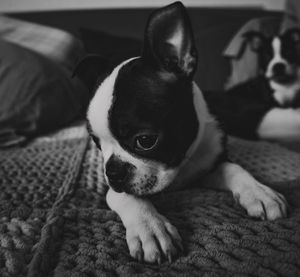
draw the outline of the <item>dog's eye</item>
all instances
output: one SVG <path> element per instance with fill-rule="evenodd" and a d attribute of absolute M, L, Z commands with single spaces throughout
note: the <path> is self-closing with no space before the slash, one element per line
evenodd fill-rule
<path fill-rule="evenodd" d="M 158 136 L 156 135 L 139 135 L 141 136 L 137 136 L 135 140 L 135 147 L 137 150 L 141 150 L 145 151 L 152 150 L 156 145 L 158 141 Z"/>
<path fill-rule="evenodd" d="M 298 31 L 294 31 L 290 33 L 290 38 L 292 42 L 296 43 L 296 44 L 300 42 L 300 32 Z"/>

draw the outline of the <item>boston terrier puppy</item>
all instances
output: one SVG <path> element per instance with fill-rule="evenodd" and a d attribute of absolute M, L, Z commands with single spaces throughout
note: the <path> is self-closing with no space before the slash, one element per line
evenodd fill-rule
<path fill-rule="evenodd" d="M 182 250 L 182 240 L 175 226 L 165 217 L 158 212 L 147 196 L 166 190 L 182 189 L 195 182 L 209 188 L 229 190 L 250 216 L 273 220 L 287 216 L 287 205 L 285 197 L 260 183 L 239 165 L 230 162 L 226 157 L 225 136 L 218 123 L 207 107 L 201 92 L 193 79 L 197 66 L 197 53 L 190 21 L 187 13 L 182 3 L 176 2 L 152 13 L 147 23 L 144 38 L 144 45 L 141 56 L 132 58 L 121 63 L 101 82 L 94 78 L 89 78 L 89 82 L 94 79 L 93 84 L 89 86 L 95 88 L 95 93 L 91 101 L 87 115 L 90 133 L 103 155 L 105 179 L 108 185 L 107 200 L 108 206 L 119 215 L 126 229 L 126 238 L 130 255 L 140 261 L 160 264 L 164 257 L 170 261 Z M 88 70 L 93 70 L 92 76 L 101 71 L 100 58 L 93 56 L 81 61 L 75 74 L 88 76 Z"/>
<path fill-rule="evenodd" d="M 258 56 L 258 61 L 260 72 L 266 79 L 269 84 L 269 89 L 268 93 L 272 96 L 279 106 L 286 107 L 300 107 L 300 29 L 296 28 L 286 30 L 282 35 L 274 36 L 270 38 L 266 37 L 261 33 L 257 32 L 247 32 L 245 36 L 250 44 L 252 50 L 256 52 Z"/>
<path fill-rule="evenodd" d="M 266 80 L 262 80 L 261 85 L 257 84 L 255 89 L 262 94 L 258 98 L 260 110 L 254 118 L 261 114 L 261 118 L 258 118 L 255 134 L 262 139 L 278 141 L 283 143 L 300 141 L 300 29 L 296 28 L 292 28 L 285 31 L 283 34 L 269 38 L 267 38 L 257 33 L 249 33 L 246 35 L 258 55 L 260 68 L 262 76 Z M 262 113 L 264 105 L 265 111 Z M 250 113 L 247 117 L 252 117 Z"/>
<path fill-rule="evenodd" d="M 249 31 L 244 34 L 245 42 L 257 56 L 259 68 L 259 73 L 257 77 L 235 86 L 225 92 L 204 92 L 205 99 L 209 103 L 211 111 L 218 117 L 227 133 L 247 139 L 264 139 L 282 142 L 300 141 L 300 29 L 296 28 L 292 28 L 279 35 L 268 37 L 257 31 Z"/>

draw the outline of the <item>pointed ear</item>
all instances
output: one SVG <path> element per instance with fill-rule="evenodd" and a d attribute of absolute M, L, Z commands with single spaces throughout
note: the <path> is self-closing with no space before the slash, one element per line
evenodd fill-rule
<path fill-rule="evenodd" d="M 260 32 L 256 31 L 249 31 L 245 33 L 244 32 L 243 36 L 248 42 L 251 48 L 254 52 L 258 52 L 261 51 L 264 46 L 266 39 L 264 35 Z"/>
<path fill-rule="evenodd" d="M 145 32 L 142 58 L 145 62 L 154 66 L 165 73 L 166 72 L 181 78 L 181 77 L 192 78 L 196 70 L 197 64 L 197 53 L 190 21 L 186 10 L 181 2 L 176 2 L 153 12 L 149 17 Z"/>
<path fill-rule="evenodd" d="M 103 76 L 108 70 L 109 65 L 108 60 L 98 55 L 88 55 L 82 59 L 76 66 L 73 72 L 72 77 L 77 76 L 85 83 L 89 90 L 90 91 L 94 88 L 99 78 L 103 77 Z"/>

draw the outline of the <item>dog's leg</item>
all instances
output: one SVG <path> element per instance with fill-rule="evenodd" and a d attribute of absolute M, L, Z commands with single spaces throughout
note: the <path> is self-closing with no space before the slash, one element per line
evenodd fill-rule
<path fill-rule="evenodd" d="M 140 261 L 143 260 L 152 263 L 161 263 L 162 255 L 161 251 L 170 262 L 175 255 L 176 255 L 179 249 L 182 250 L 182 246 L 181 239 L 175 227 L 163 216 L 158 213 L 154 207 L 148 200 L 139 198 L 125 193 L 117 193 L 110 188 L 107 194 L 107 202 L 110 208 L 116 212 L 120 217 L 126 229 L 126 238 L 130 253 L 130 255 Z"/>
<path fill-rule="evenodd" d="M 257 217 L 264 219 L 273 220 L 287 216 L 287 203 L 283 195 L 260 183 L 249 173 L 240 166 L 236 164 L 228 162 L 224 162 L 217 169 L 204 180 L 205 186 L 209 188 L 228 190 L 232 192 L 235 199 L 241 206 L 245 208 L 250 216 Z"/>

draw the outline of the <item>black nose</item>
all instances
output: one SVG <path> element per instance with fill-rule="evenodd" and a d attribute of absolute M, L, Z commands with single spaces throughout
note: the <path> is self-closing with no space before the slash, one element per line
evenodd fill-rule
<path fill-rule="evenodd" d="M 276 63 L 273 66 L 273 74 L 276 75 L 284 75 L 286 72 L 286 67 L 284 63 L 280 62 Z"/>
<path fill-rule="evenodd" d="M 127 171 L 126 166 L 120 164 L 109 162 L 106 165 L 106 174 L 108 178 L 111 182 L 121 182 L 125 180 L 127 175 Z"/>
<path fill-rule="evenodd" d="M 112 155 L 108 160 L 105 167 L 105 173 L 108 179 L 109 183 L 109 184 L 115 191 L 120 192 L 124 191 L 125 188 L 127 183 L 129 182 L 132 177 L 135 166 L 127 162 L 120 160 L 120 158 L 115 155 Z"/>

